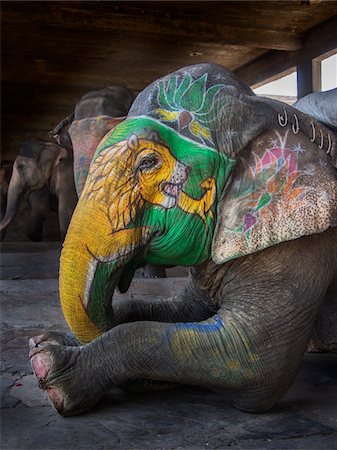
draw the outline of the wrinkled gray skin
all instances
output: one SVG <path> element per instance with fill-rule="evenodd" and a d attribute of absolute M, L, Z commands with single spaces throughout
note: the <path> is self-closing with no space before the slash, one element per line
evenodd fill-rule
<path fill-rule="evenodd" d="M 323 92 L 319 92 L 310 94 L 302 98 L 293 104 L 293 107 L 314 118 L 324 124 L 332 130 L 337 132 L 337 88 L 331 90 Z"/>
<path fill-rule="evenodd" d="M 52 209 L 55 197 L 56 201 L 60 232 L 63 241 L 77 200 L 74 182 L 72 166 L 72 154 L 56 144 L 31 137 L 24 141 L 21 146 L 17 157 L 14 162 L 12 174 L 8 188 L 6 210 L 0 225 L 0 229 L 3 237 L 6 229 L 16 216 L 22 200 L 25 196 L 30 206 L 29 223 L 26 230 L 27 237 L 34 241 L 41 241 L 43 237 L 43 224 L 47 213 Z"/>
<path fill-rule="evenodd" d="M 135 97 L 131 90 L 118 86 L 111 86 L 102 89 L 88 92 L 83 96 L 75 106 L 74 113 L 69 116 L 52 130 L 50 134 L 59 144 L 68 149 L 73 150 L 74 154 L 75 171 L 81 156 L 89 166 L 91 158 L 87 158 L 86 153 L 87 149 L 73 148 L 71 136 L 69 132 L 71 126 L 74 121 L 79 121 L 100 116 L 106 116 L 116 118 L 123 120 L 126 116 Z M 148 264 L 144 267 L 142 276 L 146 278 L 151 278 L 166 277 L 165 268 Z M 105 129 L 104 127 L 96 131 L 97 146 L 99 142 L 110 129 Z M 81 192 L 77 186 L 77 190 L 79 197 Z"/>
<path fill-rule="evenodd" d="M 323 323 L 328 324 L 327 316 L 337 308 L 337 228 L 333 227 L 324 232 L 281 243 L 249 255 L 221 264 L 215 264 L 211 259 L 192 268 L 187 286 L 180 294 L 168 299 L 152 301 L 133 299 L 129 301 L 113 302 L 113 327 L 98 338 L 83 346 L 74 346 L 74 342 L 59 334 L 47 334 L 30 339 L 30 359 L 41 389 L 45 389 L 56 410 L 63 415 L 74 415 L 91 408 L 110 387 L 140 380 L 186 384 L 203 386 L 225 392 L 227 398 L 238 408 L 250 412 L 263 412 L 275 405 L 294 380 L 311 336 L 321 341 L 312 347 L 330 351 L 315 325 L 317 318 Z M 263 131 L 277 126 L 274 112 L 288 111 L 288 118 L 296 111 L 284 104 L 256 97 L 234 77 L 219 66 L 200 65 L 186 69 L 199 74 L 204 71 L 227 74 L 231 107 L 240 106 L 242 120 L 235 124 L 243 128 L 239 134 L 231 134 L 233 149 L 243 149 Z M 196 322 L 206 321 L 200 327 L 210 325 L 215 312 L 224 318 L 225 325 L 220 330 L 183 333 Z M 135 115 L 151 109 L 151 85 L 139 95 L 130 113 Z M 254 359 L 248 359 L 248 348 L 254 353 L 258 367 L 254 373 L 249 370 Z M 298 113 L 302 128 L 310 127 L 310 118 Z M 230 144 L 220 132 L 217 147 Z M 336 328 L 334 323 L 335 340 L 330 341 L 336 350 Z M 331 150 L 332 162 L 337 155 Z"/>

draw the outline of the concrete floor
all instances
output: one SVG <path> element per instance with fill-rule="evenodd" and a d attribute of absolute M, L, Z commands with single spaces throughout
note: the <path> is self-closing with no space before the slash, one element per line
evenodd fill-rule
<path fill-rule="evenodd" d="M 57 243 L 23 244 L 9 242 L 2 244 L 1 267 L 1 435 L 0 448 L 21 450 L 78 449 L 208 449 L 222 448 L 247 449 L 337 449 L 337 356 L 325 354 L 307 354 L 296 380 L 279 405 L 267 414 L 259 415 L 247 414 L 237 410 L 216 393 L 194 388 L 183 387 L 172 391 L 155 393 L 131 394 L 116 388 L 108 393 L 92 411 L 77 417 L 63 418 L 52 409 L 39 390 L 28 361 L 28 338 L 47 330 L 67 330 L 59 305 L 57 277 L 59 247 Z M 184 271 L 171 269 L 170 278 L 158 280 L 135 279 L 126 295 L 151 297 L 166 296 L 180 290 L 186 279 L 175 275 L 185 275 Z"/>

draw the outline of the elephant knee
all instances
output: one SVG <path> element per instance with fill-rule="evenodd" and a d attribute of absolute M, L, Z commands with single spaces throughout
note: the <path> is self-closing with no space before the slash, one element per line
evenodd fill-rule
<path fill-rule="evenodd" d="M 280 400 L 285 391 L 286 390 L 272 386 L 268 387 L 264 386 L 264 387 L 257 388 L 252 390 L 243 392 L 238 396 L 233 398 L 232 402 L 235 407 L 240 410 L 249 413 L 263 413 L 268 411 L 276 405 Z"/>

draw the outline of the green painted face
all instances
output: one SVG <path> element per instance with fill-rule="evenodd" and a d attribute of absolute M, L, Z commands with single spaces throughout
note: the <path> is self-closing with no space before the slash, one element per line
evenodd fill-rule
<path fill-rule="evenodd" d="M 142 200 L 142 213 L 134 215 L 135 219 L 124 225 L 128 228 L 147 227 L 154 236 L 144 255 L 144 262 L 165 265 L 184 265 L 189 266 L 201 263 L 210 257 L 211 243 L 215 225 L 218 201 L 235 161 L 209 147 L 195 142 L 181 135 L 172 129 L 156 120 L 148 117 L 137 117 L 125 121 L 117 126 L 100 144 L 94 157 L 94 164 L 109 151 L 111 158 L 119 158 L 119 151 L 125 147 L 131 147 L 131 153 L 129 157 L 130 167 L 125 167 L 123 172 L 129 172 L 135 181 L 133 189 L 137 190 Z M 141 160 L 145 161 L 145 166 L 141 165 Z M 126 206 L 130 208 L 130 201 Z"/>
<path fill-rule="evenodd" d="M 62 308 L 72 329 L 82 342 L 87 342 L 114 325 L 111 301 L 116 284 L 123 292 L 129 286 L 135 268 L 145 263 L 192 266 L 207 260 L 210 256 L 219 200 L 234 163 L 231 159 L 209 147 L 195 142 L 156 120 L 152 118 L 139 116 L 122 122 L 102 141 L 94 156 L 86 182 L 74 214 L 62 254 L 62 274 L 71 272 L 74 276 L 61 276 Z"/>

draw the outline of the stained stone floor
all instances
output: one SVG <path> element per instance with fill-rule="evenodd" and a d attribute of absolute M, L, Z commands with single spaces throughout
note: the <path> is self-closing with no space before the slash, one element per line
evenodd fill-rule
<path fill-rule="evenodd" d="M 218 394 L 204 390 L 184 387 L 168 392 L 137 394 L 126 393 L 117 388 L 110 391 L 92 411 L 77 417 L 63 418 L 52 409 L 39 391 L 28 361 L 28 338 L 49 329 L 56 330 L 67 330 L 59 307 L 57 277 L 59 248 L 57 243 L 23 244 L 9 242 L 2 244 L 1 267 L 1 431 L 0 449 L 64 450 L 111 449 L 264 449 L 337 449 L 337 356 L 325 354 L 307 354 L 295 382 L 278 406 L 265 415 L 247 414 L 235 409 Z M 169 295 L 180 290 L 184 282 L 185 270 L 171 269 L 167 279 L 153 280 L 135 279 L 126 295 L 152 297 Z"/>

